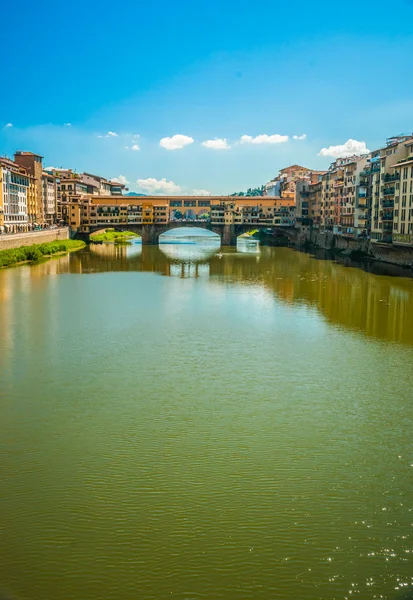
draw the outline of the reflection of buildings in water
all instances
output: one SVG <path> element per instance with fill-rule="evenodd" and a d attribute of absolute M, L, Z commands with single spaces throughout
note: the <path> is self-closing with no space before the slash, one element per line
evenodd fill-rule
<path fill-rule="evenodd" d="M 249 239 L 241 237 L 237 238 L 236 248 L 238 252 L 247 253 L 260 253 L 260 244 L 259 240 Z"/>
<path fill-rule="evenodd" d="M 260 254 L 238 252 L 235 248 L 227 248 L 221 253 L 217 244 L 212 246 L 189 244 L 146 246 L 140 245 L 134 248 L 110 245 L 98 245 L 35 265 L 0 271 L 0 324 L 4 329 L 0 338 L 7 342 L 8 328 L 13 323 L 14 307 L 10 303 L 18 292 L 26 292 L 44 284 L 43 276 L 65 273 L 75 273 L 82 274 L 113 271 L 150 272 L 181 278 L 210 277 L 213 284 L 265 286 L 278 300 L 293 305 L 299 305 L 317 309 L 331 325 L 356 331 L 381 340 L 413 344 L 413 280 L 406 277 L 392 277 L 370 273 L 358 268 L 342 265 L 330 260 L 319 260 L 308 254 L 286 248 L 273 248 L 262 246 Z M 137 260 L 126 260 L 127 250 L 137 251 Z"/>
<path fill-rule="evenodd" d="M 128 259 L 137 257 L 142 254 L 142 242 L 140 240 L 131 242 L 119 244 L 110 243 L 94 244 L 90 244 L 89 248 L 91 252 L 106 258 L 117 259 Z"/>
<path fill-rule="evenodd" d="M 366 335 L 385 340 L 413 344 L 413 279 L 373 275 L 359 268 L 345 267 L 330 260 L 318 260 L 309 254 L 285 248 L 275 248 L 263 247 L 259 262 L 251 255 L 245 254 L 243 259 L 235 260 L 236 256 L 225 253 L 222 260 L 211 259 L 211 276 L 219 285 L 219 277 L 224 276 L 235 283 L 243 281 L 257 285 L 262 284 L 273 292 L 279 300 L 289 304 L 307 305 L 310 309 L 314 307 L 332 324 L 362 332 Z"/>
<path fill-rule="evenodd" d="M 220 249 L 220 239 L 218 242 L 214 241 L 210 241 L 199 244 L 196 243 L 192 244 L 170 244 L 163 243 L 159 245 L 159 249 L 166 257 L 176 261 L 182 261 L 186 263 L 193 263 L 206 261 L 212 257 Z"/>

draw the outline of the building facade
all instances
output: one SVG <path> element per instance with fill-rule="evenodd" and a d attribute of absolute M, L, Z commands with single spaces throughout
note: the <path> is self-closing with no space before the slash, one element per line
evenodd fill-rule
<path fill-rule="evenodd" d="M 251 225 L 252 230 L 255 226 L 275 226 L 292 227 L 295 222 L 295 203 L 292 199 L 261 197 L 239 197 L 225 196 L 205 197 L 177 196 L 171 197 L 153 196 L 140 197 L 126 196 L 120 197 L 112 196 L 80 195 L 71 197 L 66 204 L 66 221 L 73 231 L 85 233 L 101 228 L 132 224 L 147 225 L 160 225 L 184 220 L 188 222 L 207 220 L 213 225 Z"/>
<path fill-rule="evenodd" d="M 399 198 L 407 196 L 407 192 L 403 193 L 404 185 L 400 178 L 403 172 L 395 167 L 405 161 L 411 154 L 413 136 L 397 136 L 388 139 L 386 146 L 374 152 L 374 169 L 372 176 L 372 217 L 371 238 L 373 242 L 381 242 L 392 243 L 394 233 L 398 234 L 402 223 L 407 224 L 401 219 L 403 207 Z M 373 155 L 369 161 L 373 161 Z"/>
<path fill-rule="evenodd" d="M 46 225 L 50 226 L 56 223 L 57 219 L 57 187 L 56 178 L 52 175 L 46 172 L 43 172 L 42 177 L 42 194 L 43 202 L 44 218 Z"/>
<path fill-rule="evenodd" d="M 395 190 L 394 203 L 394 211 L 392 241 L 396 245 L 413 246 L 413 139 L 405 143 L 406 153 L 406 157 L 402 159 L 390 168 L 394 172 L 392 173 L 394 184 L 398 186 Z"/>
<path fill-rule="evenodd" d="M 41 156 L 31 152 L 21 151 L 17 151 L 14 156 L 14 161 L 26 170 L 30 177 L 30 182 L 28 198 L 28 220 L 32 227 L 45 225 L 42 181 L 43 169 Z"/>
<path fill-rule="evenodd" d="M 369 233 L 369 211 L 367 203 L 367 193 L 365 180 L 363 176 L 368 160 L 368 156 L 355 156 L 340 158 L 333 162 L 328 170 L 321 178 L 321 188 L 318 192 L 321 199 L 319 222 L 321 229 L 340 235 L 346 235 L 354 237 L 362 236 L 367 237 Z"/>
<path fill-rule="evenodd" d="M 31 178 L 27 170 L 8 158 L 0 158 L 0 233 L 10 233 L 25 232 L 29 230 L 28 207 L 29 191 L 31 184 Z"/>

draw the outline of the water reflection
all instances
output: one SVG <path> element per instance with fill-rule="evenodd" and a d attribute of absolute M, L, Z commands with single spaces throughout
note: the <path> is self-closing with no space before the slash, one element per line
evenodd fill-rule
<path fill-rule="evenodd" d="M 117 244 L 106 242 L 99 244 L 90 244 L 89 248 L 92 253 L 102 256 L 107 257 L 109 256 L 115 259 L 128 259 L 142 255 L 142 240 L 138 237 L 137 239 L 126 243 Z"/>
<path fill-rule="evenodd" d="M 0 454 L 2 473 L 0 583 L 17 598 L 81 600 L 156 598 L 223 598 L 233 600 L 373 598 L 392 599 L 398 588 L 411 580 L 411 428 L 413 413 L 411 398 L 411 366 L 413 358 L 413 280 L 373 274 L 285 248 L 262 248 L 259 256 L 225 248 L 200 261 L 168 256 L 157 247 L 143 246 L 141 254 L 131 256 L 102 245 L 36 265 L 0 271 Z M 410 347 L 384 342 L 403 342 Z"/>
<path fill-rule="evenodd" d="M 413 279 L 406 277 L 393 277 L 366 272 L 347 259 L 343 264 L 287 248 L 262 247 L 260 254 L 239 252 L 234 248 L 227 248 L 223 251 L 216 247 L 162 244 L 160 248 L 153 246 L 125 246 L 99 245 L 36 265 L 0 271 L 0 300 L 2 312 L 13 312 L 13 306 L 9 305 L 16 287 L 42 285 L 42 280 L 45 275 L 68 273 L 82 274 L 113 271 L 151 272 L 173 277 L 194 278 L 209 276 L 213 285 L 231 284 L 253 286 L 255 290 L 263 289 L 271 293 L 279 302 L 315 308 L 332 325 L 355 330 L 371 337 L 413 345 Z M 386 273 L 390 267 L 373 262 L 368 268 Z M 7 319 L 3 334 L 8 330 Z"/>
<path fill-rule="evenodd" d="M 221 239 L 219 235 L 209 230 L 195 227 L 177 227 L 167 231 L 159 236 L 159 245 L 168 244 L 209 244 L 214 243 L 220 245 Z"/>
<path fill-rule="evenodd" d="M 160 250 L 167 258 L 185 263 L 203 262 L 214 256 L 218 251 L 220 247 L 220 241 L 216 242 L 211 242 L 199 244 L 173 244 L 175 243 L 168 244 L 164 243 L 159 246 Z"/>
<path fill-rule="evenodd" d="M 259 240 L 256 240 L 252 238 L 248 238 L 240 236 L 237 239 L 236 248 L 238 252 L 247 253 L 260 253 L 260 244 Z"/>

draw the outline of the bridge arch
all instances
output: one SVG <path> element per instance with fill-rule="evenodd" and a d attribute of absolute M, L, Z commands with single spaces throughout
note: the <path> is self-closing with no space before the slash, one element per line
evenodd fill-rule
<path fill-rule="evenodd" d="M 180 226 L 171 227 L 160 234 L 158 239 L 160 244 L 197 244 L 209 245 L 207 244 L 218 246 L 221 244 L 221 236 L 205 227 L 195 226 L 189 226 L 183 227 L 180 223 Z"/>

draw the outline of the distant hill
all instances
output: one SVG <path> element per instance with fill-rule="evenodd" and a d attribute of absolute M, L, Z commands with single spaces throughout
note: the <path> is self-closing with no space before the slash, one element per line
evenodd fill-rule
<path fill-rule="evenodd" d="M 142 194 L 133 192 L 129 192 L 124 196 L 129 196 L 142 197 L 146 196 L 146 194 Z"/>

